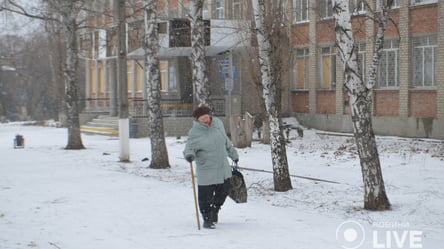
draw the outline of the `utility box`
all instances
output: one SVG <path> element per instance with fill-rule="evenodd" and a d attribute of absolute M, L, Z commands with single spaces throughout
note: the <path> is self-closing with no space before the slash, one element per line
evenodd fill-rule
<path fill-rule="evenodd" d="M 23 136 L 18 134 L 18 135 L 15 136 L 14 141 L 14 149 L 20 148 L 24 148 L 24 138 Z"/>

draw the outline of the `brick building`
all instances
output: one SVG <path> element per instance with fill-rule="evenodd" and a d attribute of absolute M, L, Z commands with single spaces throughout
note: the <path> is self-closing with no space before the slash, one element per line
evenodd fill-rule
<path fill-rule="evenodd" d="M 444 65 L 444 0 L 396 0 L 389 14 L 391 19 L 386 32 L 384 48 L 374 92 L 373 122 L 375 134 L 444 139 L 444 71 L 438 69 Z M 288 18 L 292 60 L 292 65 L 282 85 L 283 115 L 294 116 L 305 126 L 329 131 L 352 132 L 348 99 L 343 89 L 342 63 L 336 54 L 334 24 L 330 0 L 282 0 L 272 2 L 279 6 Z M 257 73 L 252 70 L 249 57 L 245 56 L 251 43 L 246 27 L 251 16 L 251 1 L 229 0 L 205 1 L 204 13 L 209 33 L 207 53 L 211 86 L 218 113 L 222 118 L 235 114 L 260 112 L 260 93 L 257 89 Z M 162 72 L 162 106 L 166 120 L 166 129 L 182 135 L 188 128 L 180 117 L 187 117 L 194 106 L 189 61 L 189 43 L 175 44 L 178 35 L 188 36 L 187 31 L 180 33 L 184 26 L 183 20 L 189 10 L 189 0 L 159 0 L 159 14 L 163 24 L 159 26 L 163 44 L 160 53 L 160 68 Z M 116 105 L 115 94 L 115 45 L 112 16 L 105 11 L 112 9 L 112 0 L 97 6 L 105 14 L 89 17 L 90 26 L 98 27 L 82 33 L 81 38 L 83 50 L 88 58 L 86 70 L 88 103 L 85 113 L 103 112 L 112 113 Z M 127 1 L 135 5 L 128 21 L 128 94 L 133 119 L 144 117 L 144 91 L 143 54 L 140 49 L 144 31 L 141 11 L 137 11 L 137 1 Z M 366 15 L 369 10 L 362 0 L 350 0 L 356 44 L 362 71 L 366 71 L 371 61 L 374 35 L 377 27 Z M 369 0 L 369 6 L 376 11 L 381 0 Z M 250 41 L 239 45 L 244 40 Z"/>
<path fill-rule="evenodd" d="M 375 133 L 385 135 L 444 138 L 444 73 L 438 69 L 443 67 L 444 59 L 444 25 L 444 1 L 430 0 L 423 1 L 397 0 L 389 14 L 391 21 L 385 34 L 384 49 L 378 73 L 378 77 L 374 92 L 373 120 Z M 292 78 L 291 99 L 292 113 L 299 121 L 307 126 L 325 130 L 348 132 L 352 131 L 347 97 L 343 90 L 342 62 L 335 52 L 334 22 L 329 0 L 307 1 L 292 1 L 310 3 L 310 8 L 305 8 L 306 18 L 295 23 L 292 27 L 295 52 L 294 76 Z M 376 28 L 374 22 L 365 18 L 366 7 L 360 0 L 350 0 L 353 11 L 353 25 L 363 77 L 365 77 L 366 65 L 370 65 Z M 378 9 L 379 1 L 368 1 L 374 9 Z"/>

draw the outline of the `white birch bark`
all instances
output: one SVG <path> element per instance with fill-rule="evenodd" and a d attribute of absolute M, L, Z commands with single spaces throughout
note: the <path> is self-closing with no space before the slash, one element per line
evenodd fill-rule
<path fill-rule="evenodd" d="M 51 1 L 54 7 L 58 8 L 61 18 L 62 25 L 66 36 L 66 54 L 67 52 L 65 71 L 64 70 L 65 80 L 65 101 L 67 116 L 68 142 L 65 149 L 84 149 L 81 137 L 78 100 L 78 83 L 77 74 L 79 67 L 79 61 L 77 39 L 78 24 L 77 20 L 80 9 L 81 2 L 77 1 Z"/>
<path fill-rule="evenodd" d="M 259 56 L 259 60 L 261 71 L 263 91 L 263 95 L 265 102 L 266 110 L 269 116 L 268 121 L 270 132 L 270 140 L 272 163 L 273 164 L 274 186 L 275 191 L 287 191 L 292 189 L 291 181 L 288 168 L 288 163 L 286 153 L 285 139 L 283 135 L 281 121 L 279 117 L 279 110 L 278 105 L 281 103 L 276 103 L 277 96 L 277 91 L 276 84 L 273 84 L 273 78 L 271 60 L 271 47 L 269 34 L 266 30 L 265 25 L 265 0 L 253 0 L 254 17 L 256 28 L 256 33 L 258 42 Z"/>
<path fill-rule="evenodd" d="M 212 106 L 209 99 L 210 93 L 210 87 L 208 81 L 207 68 L 205 48 L 204 37 L 204 26 L 202 14 L 203 6 L 203 0 L 190 0 L 190 17 L 189 15 L 191 26 L 191 43 L 192 51 L 191 55 L 192 73 L 192 79 L 194 86 L 195 91 L 195 95 L 199 103 L 207 105 Z"/>
<path fill-rule="evenodd" d="M 357 52 L 352 32 L 351 15 L 349 11 L 348 1 L 334 0 L 333 5 L 334 16 L 336 20 L 336 41 L 340 56 L 344 66 L 344 86 L 350 98 L 350 103 L 354 134 L 357 145 L 365 191 L 364 196 L 364 208 L 370 210 L 385 210 L 390 208 L 390 204 L 385 189 L 375 137 L 372 126 L 372 89 L 375 83 L 377 66 L 378 66 L 381 53 L 386 23 L 386 16 L 387 12 L 383 11 L 380 20 L 376 39 L 372 65 L 370 66 L 368 83 L 363 82 L 357 56 Z"/>
<path fill-rule="evenodd" d="M 145 59 L 146 79 L 148 106 L 148 110 L 150 129 L 151 153 L 151 162 L 149 167 L 158 169 L 171 167 L 170 166 L 168 158 L 168 153 L 165 140 L 162 114 L 160 104 L 161 97 L 160 90 L 160 76 L 158 56 L 159 48 L 158 22 L 157 15 L 157 0 L 145 0 L 144 5 L 146 34 L 146 38 L 144 43 Z"/>

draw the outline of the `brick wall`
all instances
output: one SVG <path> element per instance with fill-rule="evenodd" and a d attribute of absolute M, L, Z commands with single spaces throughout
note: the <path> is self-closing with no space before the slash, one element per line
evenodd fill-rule
<path fill-rule="evenodd" d="M 292 110 L 293 112 L 304 113 L 308 113 L 309 111 L 309 92 L 307 91 L 295 91 L 291 93 L 291 100 Z"/>
<path fill-rule="evenodd" d="M 409 101 L 410 99 L 409 108 L 409 116 L 416 117 L 425 118 L 430 117 L 437 118 L 437 108 L 436 91 L 430 90 L 431 91 L 425 90 L 416 90 L 418 91 L 411 90 L 409 93 Z"/>
<path fill-rule="evenodd" d="M 399 37 L 399 32 L 398 28 L 397 23 L 399 23 L 399 11 L 396 10 L 395 12 L 395 10 L 389 13 L 389 18 L 393 21 L 389 21 L 387 24 L 387 27 L 385 32 L 385 36 L 388 37 Z M 376 26 L 375 24 L 375 31 L 378 27 L 377 24 Z"/>
<path fill-rule="evenodd" d="M 309 24 L 307 23 L 303 24 L 300 24 L 292 27 L 292 33 L 294 34 L 292 38 L 293 40 L 293 44 L 297 44 L 298 46 L 303 45 L 307 46 L 310 42 L 309 37 Z"/>
<path fill-rule="evenodd" d="M 375 91 L 374 94 L 374 115 L 377 116 L 398 116 L 399 114 L 399 91 L 395 90 L 384 90 L 382 91 Z"/>
<path fill-rule="evenodd" d="M 334 27 L 335 23 L 333 19 L 329 20 L 327 20 L 318 22 L 316 26 L 316 31 L 317 43 L 334 43 L 336 38 L 335 37 L 335 32 Z"/>
<path fill-rule="evenodd" d="M 411 23 L 410 27 L 413 34 L 418 33 L 430 33 L 438 31 L 438 25 L 437 4 L 431 4 L 429 5 L 422 5 L 411 7 L 410 12 L 410 23 Z"/>
<path fill-rule="evenodd" d="M 336 112 L 336 105 L 335 107 L 336 99 L 335 101 L 336 97 L 335 91 L 317 91 L 316 95 L 317 105 L 317 113 L 335 114 Z"/>

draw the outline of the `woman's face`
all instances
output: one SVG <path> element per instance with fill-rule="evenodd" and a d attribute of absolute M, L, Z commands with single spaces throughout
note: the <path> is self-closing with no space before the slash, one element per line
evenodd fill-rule
<path fill-rule="evenodd" d="M 209 125 L 211 119 L 209 115 L 208 114 L 204 114 L 206 115 L 203 115 L 198 118 L 198 122 Z"/>

